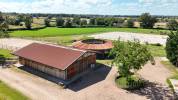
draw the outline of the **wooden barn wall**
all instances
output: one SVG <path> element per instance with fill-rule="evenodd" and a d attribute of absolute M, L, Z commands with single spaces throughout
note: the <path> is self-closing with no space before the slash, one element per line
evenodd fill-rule
<path fill-rule="evenodd" d="M 23 65 L 28 66 L 43 72 L 56 77 L 60 78 L 65 80 L 67 78 L 66 75 L 65 71 L 58 69 L 48 66 L 42 64 L 29 60 L 25 59 L 20 57 L 19 60 L 19 62 Z"/>
<path fill-rule="evenodd" d="M 69 79 L 75 76 L 75 75 L 85 71 L 89 68 L 90 68 L 91 63 L 92 64 L 95 64 L 96 62 L 96 55 L 93 53 L 87 53 L 81 57 L 77 60 L 71 65 L 67 68 L 67 78 Z"/>

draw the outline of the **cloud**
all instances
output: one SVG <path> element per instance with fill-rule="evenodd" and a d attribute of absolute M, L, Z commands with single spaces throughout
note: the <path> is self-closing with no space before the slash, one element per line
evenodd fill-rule
<path fill-rule="evenodd" d="M 86 13 L 83 11 L 87 11 L 86 12 L 93 9 L 93 7 L 103 7 L 104 10 L 104 7 L 109 6 L 112 4 L 112 0 L 74 0 L 76 1 L 72 0 L 35 0 L 31 3 L 23 2 L 2 2 L 0 1 L 0 8 L 2 11 L 19 12 L 31 12 L 48 13 L 48 12 L 55 13 Z M 81 12 L 82 11 L 84 12 Z"/>
<path fill-rule="evenodd" d="M 14 12 L 33 13 L 64 13 L 83 14 L 114 14 L 129 15 L 133 15 L 140 14 L 144 12 L 149 12 L 153 14 L 167 14 L 171 15 L 176 14 L 178 15 L 177 8 L 178 10 L 178 0 L 129 0 L 124 1 L 122 0 L 23 0 L 23 2 L 21 2 L 18 0 L 12 2 L 8 2 L 8 0 L 3 0 L 5 1 L 0 1 L 0 10 L 4 12 Z"/>

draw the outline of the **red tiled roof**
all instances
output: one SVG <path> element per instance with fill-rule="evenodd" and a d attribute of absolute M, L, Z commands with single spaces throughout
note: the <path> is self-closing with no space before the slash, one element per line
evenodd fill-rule
<path fill-rule="evenodd" d="M 87 52 L 83 50 L 80 50 L 72 48 L 60 46 L 49 45 L 43 44 L 34 43 L 32 44 L 31 44 L 13 53 L 14 55 L 18 56 L 43 64 L 56 68 L 63 70 L 64 70 L 80 57 L 85 53 Z"/>
<path fill-rule="evenodd" d="M 85 43 L 81 41 L 80 41 L 73 43 L 73 47 L 80 49 L 87 50 L 105 50 L 113 48 L 112 41 L 105 41 L 105 43 L 101 44 L 91 44 Z"/>

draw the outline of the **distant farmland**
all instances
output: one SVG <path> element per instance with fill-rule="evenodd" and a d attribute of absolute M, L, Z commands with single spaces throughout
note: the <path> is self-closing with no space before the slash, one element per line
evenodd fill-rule
<path fill-rule="evenodd" d="M 61 36 L 78 35 L 85 35 L 94 33 L 111 32 L 115 31 L 122 32 L 130 32 L 137 33 L 154 34 L 159 34 L 165 32 L 163 33 L 168 32 L 169 32 L 168 30 L 164 30 L 152 29 L 147 29 L 131 28 L 60 28 L 50 27 L 52 28 L 48 28 L 37 30 L 27 30 L 15 31 L 11 31 L 10 35 L 13 37 L 50 37 Z"/>

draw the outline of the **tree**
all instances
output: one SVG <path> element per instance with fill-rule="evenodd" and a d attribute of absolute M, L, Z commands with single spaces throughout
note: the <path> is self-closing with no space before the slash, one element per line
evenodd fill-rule
<path fill-rule="evenodd" d="M 31 29 L 31 25 L 33 21 L 32 16 L 27 15 L 27 17 L 26 15 L 24 20 L 26 28 L 29 30 Z"/>
<path fill-rule="evenodd" d="M 95 18 L 91 18 L 89 22 L 90 25 L 96 25 L 96 21 Z"/>
<path fill-rule="evenodd" d="M 5 18 L 3 18 L 1 11 L 0 14 L 0 38 L 5 38 L 9 37 L 8 28 L 8 24 Z"/>
<path fill-rule="evenodd" d="M 141 27 L 144 28 L 153 28 L 154 24 L 158 21 L 157 20 L 154 16 L 153 18 L 149 13 L 144 13 L 140 16 L 139 20 L 141 23 Z"/>
<path fill-rule="evenodd" d="M 3 18 L 1 11 L 0 13 L 0 23 L 2 23 L 4 21 L 6 20 Z"/>
<path fill-rule="evenodd" d="M 73 27 L 72 26 L 72 22 L 71 19 L 67 18 L 69 19 L 66 19 L 66 21 L 64 25 L 64 27 L 69 28 Z"/>
<path fill-rule="evenodd" d="M 21 22 L 25 20 L 25 15 L 21 14 L 17 16 L 17 19 Z"/>
<path fill-rule="evenodd" d="M 75 19 L 74 17 L 72 21 L 74 25 L 80 25 L 81 21 L 79 17 L 75 17 Z"/>
<path fill-rule="evenodd" d="M 172 33 L 168 34 L 168 38 L 166 44 L 166 51 L 167 57 L 173 65 L 174 65 L 178 67 L 178 29 L 177 32 L 170 32 Z"/>
<path fill-rule="evenodd" d="M 178 29 L 178 22 L 175 20 L 172 20 L 168 21 L 168 25 L 167 23 L 168 29 L 173 30 L 174 30 L 174 31 Z"/>
<path fill-rule="evenodd" d="M 50 19 L 46 18 L 44 21 L 46 27 L 50 27 Z"/>
<path fill-rule="evenodd" d="M 138 70 L 142 68 L 142 66 L 146 64 L 149 60 L 152 60 L 153 62 L 153 58 L 151 54 L 145 45 L 140 44 L 140 42 L 136 40 L 133 42 L 129 41 L 127 42 L 123 42 L 119 40 L 114 42 L 114 47 L 111 51 L 109 55 L 114 57 L 113 63 L 117 66 L 118 66 L 118 69 L 120 76 L 124 77 L 128 77 L 132 75 L 132 73 L 133 73 Z M 134 70 L 134 72 L 131 72 L 131 70 Z"/>
<path fill-rule="evenodd" d="M 128 19 L 126 25 L 128 28 L 133 28 L 134 26 L 134 20 L 132 19 Z"/>
<path fill-rule="evenodd" d="M 65 23 L 64 19 L 60 18 L 59 16 L 56 20 L 56 25 L 59 26 L 64 26 L 64 21 Z"/>
<path fill-rule="evenodd" d="M 87 21 L 85 20 L 81 20 L 80 25 L 81 26 L 87 25 Z"/>
<path fill-rule="evenodd" d="M 6 61 L 6 57 L 5 59 L 4 55 L 0 55 L 0 65 L 4 65 Z"/>
<path fill-rule="evenodd" d="M 123 27 L 123 24 L 125 20 L 121 18 L 120 17 L 117 21 L 117 26 L 119 27 Z"/>
<path fill-rule="evenodd" d="M 99 25 L 105 25 L 105 19 L 103 18 L 96 18 L 96 24 Z"/>

